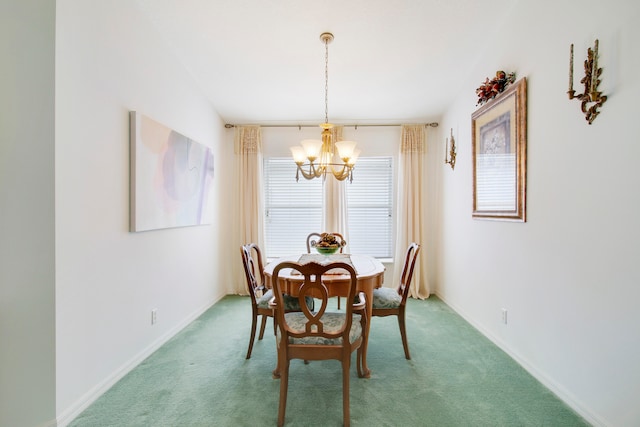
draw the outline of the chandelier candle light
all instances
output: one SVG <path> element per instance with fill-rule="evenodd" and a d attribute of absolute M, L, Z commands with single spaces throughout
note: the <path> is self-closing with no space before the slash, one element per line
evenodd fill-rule
<path fill-rule="evenodd" d="M 295 162 L 297 166 L 296 181 L 298 181 L 300 173 L 307 180 L 321 177 L 325 180 L 327 173 L 331 173 L 337 180 L 342 181 L 348 178 L 352 182 L 352 171 L 360 152 L 356 147 L 356 141 L 334 141 L 331 129 L 335 126 L 328 121 L 328 44 L 332 42 L 335 37 L 330 33 L 324 33 L 320 35 L 320 39 L 325 45 L 325 122 L 319 125 L 322 129 L 321 140 L 313 140 L 309 139 L 301 141 L 301 146 L 290 147 Z M 333 160 L 337 155 L 342 163 Z"/>

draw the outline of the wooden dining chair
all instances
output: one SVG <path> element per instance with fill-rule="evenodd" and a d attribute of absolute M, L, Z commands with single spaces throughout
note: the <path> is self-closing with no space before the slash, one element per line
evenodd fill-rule
<path fill-rule="evenodd" d="M 251 358 L 252 348 L 254 343 L 257 326 L 258 318 L 262 317 L 258 341 L 263 339 L 266 322 L 268 317 L 273 317 L 273 308 L 268 305 L 273 296 L 273 292 L 269 288 L 265 282 L 265 278 L 261 251 L 258 245 L 254 243 L 251 243 L 241 246 L 241 252 L 242 258 L 248 290 L 251 298 L 252 308 L 252 321 L 250 339 L 246 359 Z M 299 311 L 300 309 L 297 298 L 293 298 L 289 296 L 285 296 L 285 311 Z M 312 298 L 306 300 L 307 305 L 313 309 L 314 302 Z M 275 322 L 274 324 L 274 334 L 275 332 Z"/>
<path fill-rule="evenodd" d="M 306 243 L 307 253 L 310 254 L 311 252 L 311 248 L 315 246 L 319 241 L 322 238 L 323 234 L 331 234 L 336 237 L 340 245 L 339 253 L 343 253 L 344 246 L 346 246 L 346 242 L 342 234 L 338 233 L 319 233 L 313 232 L 315 233 L 311 233 L 307 236 Z M 339 310 L 341 307 L 340 301 L 340 297 L 338 295 L 337 300 L 337 306 Z"/>
<path fill-rule="evenodd" d="M 276 376 L 280 378 L 280 396 L 278 414 L 278 427 L 284 424 L 287 399 L 290 359 L 301 359 L 305 361 L 322 360 L 337 360 L 341 362 L 342 368 L 343 398 L 343 426 L 350 426 L 349 384 L 351 357 L 352 352 L 357 350 L 357 368 L 359 377 L 363 377 L 362 366 L 362 345 L 366 329 L 365 294 L 357 291 L 357 279 L 355 269 L 347 263 L 337 262 L 321 265 L 314 262 L 303 264 L 292 262 L 282 262 L 275 267 L 273 275 L 275 318 L 277 326 L 276 339 L 278 351 L 278 365 Z M 300 312 L 286 312 L 280 309 L 285 303 L 282 294 L 279 276 L 282 269 L 293 269 L 298 271 L 304 279 L 299 288 L 299 302 L 305 297 L 315 297 L 319 310 L 313 312 L 303 305 Z M 322 275 L 335 268 L 344 269 L 350 277 L 349 294 L 347 301 L 356 301 L 354 305 L 348 304 L 344 312 L 331 312 L 327 310 L 329 296 L 327 288 L 322 281 Z M 303 399 L 309 396 L 298 395 Z M 306 416 L 301 412 L 300 417 Z"/>
<path fill-rule="evenodd" d="M 420 245 L 414 242 L 410 244 L 406 252 L 405 260 L 399 284 L 396 288 L 387 288 L 383 287 L 373 290 L 372 315 L 381 317 L 394 315 L 397 316 L 406 359 L 411 359 L 407 340 L 405 315 L 406 311 L 406 303 L 417 257 L 420 250 Z"/>

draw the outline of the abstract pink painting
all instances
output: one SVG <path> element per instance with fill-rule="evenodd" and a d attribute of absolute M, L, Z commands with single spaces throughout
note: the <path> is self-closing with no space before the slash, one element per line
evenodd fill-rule
<path fill-rule="evenodd" d="M 137 232 L 150 230 L 206 224 L 210 222 L 207 213 L 207 205 L 210 184 L 213 178 L 214 164 L 211 149 L 133 110 L 130 114 L 130 153 L 131 158 L 130 231 Z"/>

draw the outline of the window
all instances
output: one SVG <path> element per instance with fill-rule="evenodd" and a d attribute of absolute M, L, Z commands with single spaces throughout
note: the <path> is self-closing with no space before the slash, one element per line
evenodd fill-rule
<path fill-rule="evenodd" d="M 348 211 L 349 243 L 350 252 L 371 255 L 378 258 L 393 258 L 392 238 L 393 184 L 392 157 L 376 157 L 374 158 L 359 158 L 353 171 L 353 182 L 346 185 Z"/>
<path fill-rule="evenodd" d="M 306 253 L 306 239 L 309 233 L 320 230 L 322 221 L 322 179 L 307 180 L 301 177 L 299 181 L 295 180 L 296 166 L 291 158 L 266 158 L 264 170 L 265 178 L 265 201 L 266 257 L 278 257 L 298 253 Z"/>
<path fill-rule="evenodd" d="M 306 239 L 308 234 L 315 231 L 321 231 L 322 219 L 322 179 L 307 180 L 301 177 L 299 181 L 295 180 L 296 166 L 291 158 L 265 158 L 265 176 L 266 256 L 271 258 L 296 253 L 306 252 Z M 349 230 L 348 244 L 351 252 L 371 255 L 380 258 L 392 258 L 392 238 L 393 182 L 392 157 L 384 157 L 366 158 L 360 157 L 353 172 L 353 182 L 346 184 Z"/>

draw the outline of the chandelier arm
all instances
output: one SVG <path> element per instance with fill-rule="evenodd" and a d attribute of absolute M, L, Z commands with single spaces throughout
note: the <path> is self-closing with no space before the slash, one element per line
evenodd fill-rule
<path fill-rule="evenodd" d="M 317 165 L 314 163 L 307 163 L 303 164 L 297 164 L 296 181 L 299 181 L 299 173 L 306 179 L 309 180 L 321 177 L 325 178 L 328 173 L 331 173 L 337 180 L 342 181 L 348 178 L 352 181 L 352 172 L 353 166 L 346 164 L 339 164 L 331 163 L 324 165 Z M 308 170 L 304 170 L 306 166 Z"/>
<path fill-rule="evenodd" d="M 319 169 L 316 168 L 314 163 L 304 163 L 306 164 L 298 163 L 297 168 L 296 176 L 298 181 L 298 173 L 302 174 L 305 179 L 310 180 L 322 176 L 322 174 Z M 307 172 L 304 168 L 305 166 L 309 168 Z"/>
<path fill-rule="evenodd" d="M 331 172 L 338 180 L 343 180 L 349 175 L 351 171 L 351 167 L 347 164 L 346 163 L 341 165 L 337 164 L 330 164 Z M 338 166 L 338 168 L 334 168 L 334 166 Z"/>
<path fill-rule="evenodd" d="M 297 182 L 298 180 L 298 173 L 302 174 L 303 177 L 308 180 L 315 178 L 315 175 L 310 173 L 306 172 L 303 168 L 304 165 L 298 165 L 297 167 L 296 178 Z"/>

